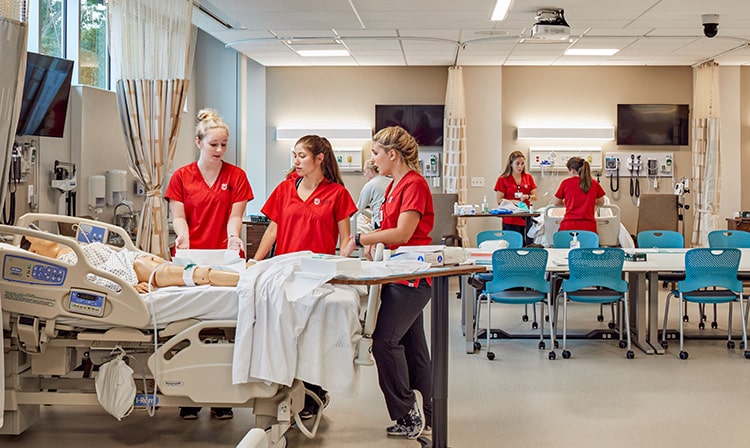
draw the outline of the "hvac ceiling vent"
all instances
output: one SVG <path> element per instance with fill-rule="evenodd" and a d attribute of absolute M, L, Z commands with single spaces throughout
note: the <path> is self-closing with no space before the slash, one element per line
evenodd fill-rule
<path fill-rule="evenodd" d="M 564 17 L 564 9 L 541 9 L 537 11 L 536 22 L 532 27 L 531 32 L 531 38 L 542 40 L 561 41 L 568 40 L 570 36 L 570 28 Z"/>

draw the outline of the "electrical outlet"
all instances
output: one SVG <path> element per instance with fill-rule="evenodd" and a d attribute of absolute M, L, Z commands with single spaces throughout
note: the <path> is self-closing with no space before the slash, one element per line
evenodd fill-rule
<path fill-rule="evenodd" d="M 485 178 L 483 177 L 471 177 L 471 181 L 470 183 L 471 187 L 484 187 L 485 185 Z"/>

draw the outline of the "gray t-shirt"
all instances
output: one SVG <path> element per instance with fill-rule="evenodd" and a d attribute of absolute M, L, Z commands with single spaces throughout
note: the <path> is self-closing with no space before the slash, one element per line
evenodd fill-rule
<path fill-rule="evenodd" d="M 372 211 L 372 219 L 374 227 L 379 227 L 381 219 L 380 212 L 380 208 L 384 200 L 385 191 L 392 178 L 381 175 L 377 175 L 368 181 L 361 190 L 358 202 L 358 208 L 360 212 L 369 207 Z"/>

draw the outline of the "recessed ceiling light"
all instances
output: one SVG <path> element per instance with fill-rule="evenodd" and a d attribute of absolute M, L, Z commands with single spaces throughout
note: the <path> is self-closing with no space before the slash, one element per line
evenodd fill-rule
<path fill-rule="evenodd" d="M 491 16 L 491 21 L 501 21 L 505 20 L 508 14 L 513 0 L 497 0 Z"/>
<path fill-rule="evenodd" d="M 345 49 L 337 49 L 333 50 L 297 50 L 298 54 L 303 57 L 343 57 L 350 56 L 349 52 Z"/>
<path fill-rule="evenodd" d="M 571 56 L 611 56 L 617 53 L 620 49 L 578 49 L 572 48 L 566 50 L 564 54 Z"/>

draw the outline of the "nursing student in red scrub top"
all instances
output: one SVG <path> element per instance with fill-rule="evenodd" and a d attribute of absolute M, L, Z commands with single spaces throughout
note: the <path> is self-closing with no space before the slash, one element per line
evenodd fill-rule
<path fill-rule="evenodd" d="M 498 205 L 505 199 L 512 202 L 517 205 L 522 202 L 530 209 L 532 203 L 536 201 L 537 186 L 532 175 L 526 172 L 525 165 L 526 157 L 521 151 L 513 151 L 509 156 L 506 167 L 497 180 L 494 189 L 496 192 Z M 531 244 L 533 240 L 527 237 L 530 221 L 525 218 L 517 217 L 502 218 L 503 230 L 509 230 L 518 232 L 526 237 L 525 245 Z"/>
<path fill-rule="evenodd" d="M 348 241 L 350 236 L 350 218 L 358 209 L 348 191 L 345 187 L 330 143 L 326 138 L 315 135 L 308 135 L 299 139 L 294 146 L 294 169 L 273 191 L 260 211 L 271 220 L 262 238 L 254 257 L 255 261 L 264 259 L 276 243 L 275 255 L 306 250 L 323 254 L 335 254 L 338 240 L 342 240 L 342 245 Z M 300 418 L 307 419 L 314 417 L 318 410 L 318 405 L 306 394 L 305 405 L 300 414 Z M 305 382 L 305 387 L 318 395 L 326 406 L 330 398 L 328 394 L 322 387 Z"/>
<path fill-rule="evenodd" d="M 244 259 L 244 253 L 240 233 L 242 226 L 242 218 L 248 201 L 253 200 L 253 193 L 245 172 L 241 168 L 221 160 L 227 149 L 229 130 L 223 119 L 212 109 L 204 109 L 199 112 L 195 133 L 195 141 L 200 153 L 198 161 L 177 169 L 171 177 L 165 196 L 169 203 L 175 234 L 175 249 L 231 249 L 238 250 Z M 197 419 L 200 407 L 182 407 L 179 415 L 186 420 Z M 211 408 L 211 414 L 218 419 L 229 419 L 233 417 L 232 408 Z"/>
<path fill-rule="evenodd" d="M 571 157 L 566 164 L 571 176 L 562 181 L 555 195 L 554 205 L 564 205 L 566 210 L 564 217 L 560 224 L 560 230 L 584 230 L 597 232 L 597 225 L 595 217 L 595 209 L 597 205 L 603 205 L 605 193 L 599 183 L 592 178 L 589 163 L 584 159 L 577 157 Z"/>
<path fill-rule="evenodd" d="M 381 303 L 373 336 L 373 354 L 376 362 L 380 387 L 385 399 L 388 412 L 394 424 L 386 428 L 387 435 L 416 439 L 431 427 L 432 407 L 431 360 L 424 330 L 423 309 L 431 298 L 431 282 L 428 278 L 381 285 Z M 371 233 L 358 234 L 341 250 L 341 255 L 348 256 L 358 247 L 364 247 L 366 255 L 370 258 L 373 246 L 381 242 L 393 251 L 402 245 L 429 245 L 433 241 L 429 234 L 434 224 L 434 207 L 429 185 L 419 170 L 418 146 L 414 138 L 400 126 L 383 128 L 373 137 L 372 160 L 382 175 L 392 176 L 392 181 L 386 189 L 384 202 L 381 206 L 381 228 Z"/>

